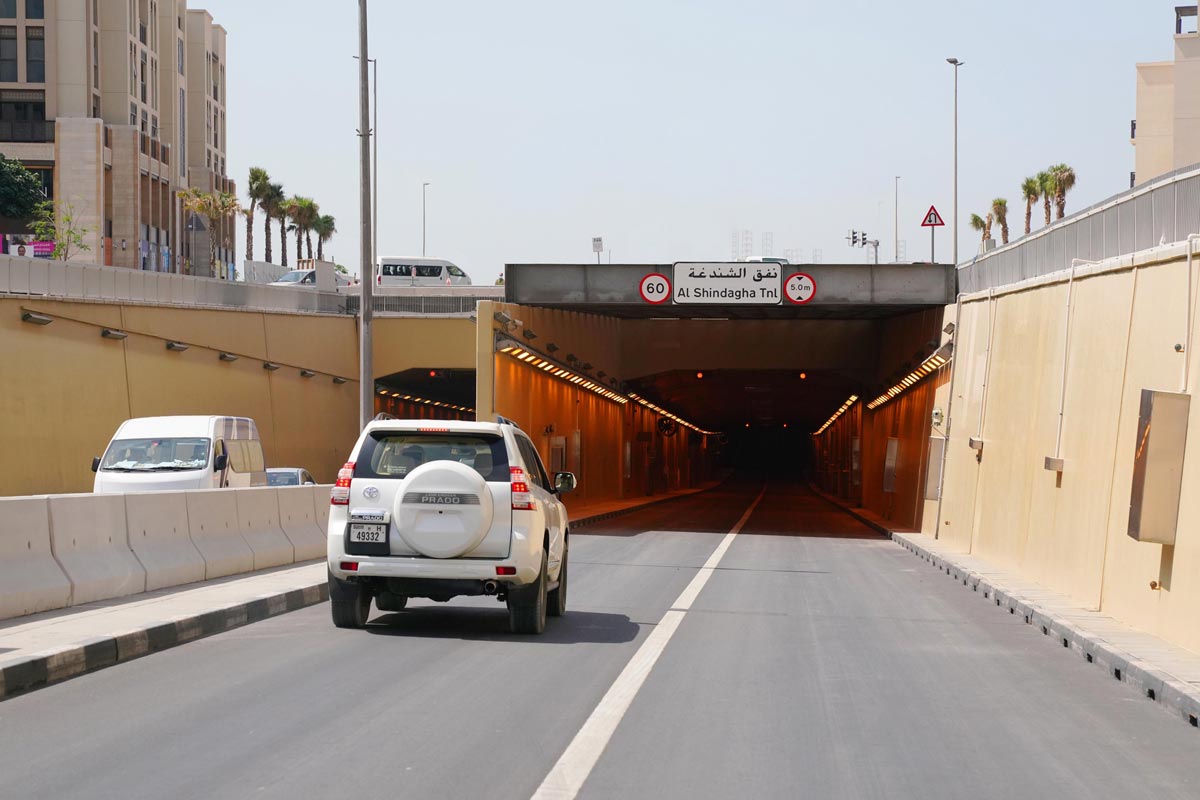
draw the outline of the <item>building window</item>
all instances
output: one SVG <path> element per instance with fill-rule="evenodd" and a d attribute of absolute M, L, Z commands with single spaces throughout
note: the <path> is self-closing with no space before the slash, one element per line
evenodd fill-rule
<path fill-rule="evenodd" d="M 143 110 L 141 113 L 141 122 L 140 129 L 141 133 L 146 134 L 148 131 L 148 117 L 147 112 Z"/>
<path fill-rule="evenodd" d="M 130 126 L 137 126 L 137 107 L 136 103 L 131 103 L 130 110 Z"/>
<path fill-rule="evenodd" d="M 147 57 L 145 51 L 142 51 L 140 55 L 140 98 L 142 103 L 147 102 Z"/>
<path fill-rule="evenodd" d="M 97 118 L 101 118 L 101 99 L 99 95 L 93 95 L 92 102 L 92 117 Z"/>
<path fill-rule="evenodd" d="M 181 174 L 183 171 L 183 165 L 187 163 L 186 148 L 186 95 L 184 89 L 179 89 L 179 137 L 180 153 L 179 160 L 181 167 Z"/>
<path fill-rule="evenodd" d="M 17 4 L 16 0 L 0 0 L 0 18 L 12 19 L 16 19 L 16 8 Z"/>
<path fill-rule="evenodd" d="M 32 83 L 45 83 L 45 28 L 39 27 L 26 27 L 26 81 Z"/>
<path fill-rule="evenodd" d="M 99 65 L 99 33 L 93 32 L 92 53 L 93 81 L 93 88 L 98 89 L 100 84 Z"/>
<path fill-rule="evenodd" d="M 178 71 L 180 75 L 185 75 L 185 57 L 184 44 L 182 39 L 177 39 L 177 51 Z"/>
<path fill-rule="evenodd" d="M 1 26 L 0 31 L 0 82 L 18 82 L 17 67 L 17 28 L 12 26 Z"/>
<path fill-rule="evenodd" d="M 25 13 L 26 19 L 44 19 L 44 0 L 25 0 Z"/>
<path fill-rule="evenodd" d="M 151 63 L 152 106 L 155 110 L 159 110 L 159 93 L 158 70 L 157 59 Z"/>

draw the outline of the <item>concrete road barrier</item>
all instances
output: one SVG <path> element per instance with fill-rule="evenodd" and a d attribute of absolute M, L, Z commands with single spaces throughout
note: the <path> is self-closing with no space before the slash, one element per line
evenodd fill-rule
<path fill-rule="evenodd" d="M 201 581 L 206 577 L 206 562 L 190 538 L 186 493 L 182 492 L 124 494 L 129 544 L 146 572 L 146 591 Z"/>
<path fill-rule="evenodd" d="M 48 502 L 46 497 L 0 499 L 0 620 L 65 607 L 70 601 L 71 583 L 52 554 L 50 536 Z"/>
<path fill-rule="evenodd" d="M 128 542 L 124 497 L 120 495 L 65 495 L 48 497 L 52 551 L 72 585 L 71 605 L 125 596 L 146 591 L 146 573 L 131 550 Z"/>
<path fill-rule="evenodd" d="M 242 536 L 253 552 L 253 570 L 294 563 L 295 555 L 293 545 L 280 526 L 278 490 L 274 488 L 251 488 L 235 491 L 239 524 Z"/>
<path fill-rule="evenodd" d="M 190 539 L 205 561 L 205 580 L 251 571 L 254 569 L 254 553 L 242 537 L 238 518 L 237 491 L 224 489 L 190 491 L 186 493 Z"/>
<path fill-rule="evenodd" d="M 279 519 L 282 529 L 293 545 L 296 561 L 304 561 L 323 557 L 326 552 L 325 531 L 317 525 L 313 493 L 311 487 L 278 488 Z"/>
<path fill-rule="evenodd" d="M 328 485 L 319 485 L 311 488 L 313 494 L 317 525 L 322 532 L 323 539 L 327 536 L 327 532 L 330 509 L 330 492 L 332 487 Z"/>

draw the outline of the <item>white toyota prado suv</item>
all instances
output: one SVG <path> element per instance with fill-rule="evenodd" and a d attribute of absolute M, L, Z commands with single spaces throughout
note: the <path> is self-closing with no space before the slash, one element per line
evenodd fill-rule
<path fill-rule="evenodd" d="M 425 420 L 375 420 L 364 430 L 332 489 L 328 533 L 329 588 L 333 622 L 338 627 L 360 628 L 367 623 L 372 597 L 379 611 L 401 611 L 411 596 L 446 601 L 457 595 L 492 595 L 507 603 L 513 633 L 542 633 L 547 615 L 560 616 L 566 612 L 569 525 L 561 495 L 576 488 L 576 477 L 566 472 L 548 475 L 531 440 L 514 424 L 502 418 L 496 423 Z"/>

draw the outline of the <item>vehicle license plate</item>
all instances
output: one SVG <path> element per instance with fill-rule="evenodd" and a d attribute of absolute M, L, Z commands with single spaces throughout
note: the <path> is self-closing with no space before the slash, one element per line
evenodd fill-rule
<path fill-rule="evenodd" d="M 380 524 L 368 524 L 350 523 L 349 538 L 350 542 L 371 543 L 387 543 L 387 526 Z"/>

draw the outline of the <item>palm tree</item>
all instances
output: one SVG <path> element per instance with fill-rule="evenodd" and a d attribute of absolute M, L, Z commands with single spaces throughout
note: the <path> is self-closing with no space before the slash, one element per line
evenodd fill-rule
<path fill-rule="evenodd" d="M 1038 181 L 1044 206 L 1045 224 L 1048 225 L 1051 223 L 1051 202 L 1057 191 L 1056 179 L 1053 173 L 1048 169 L 1037 174 L 1036 179 Z"/>
<path fill-rule="evenodd" d="M 278 209 L 277 219 L 279 223 L 281 244 L 281 266 L 288 267 L 287 252 L 287 235 L 290 230 L 295 229 L 289 225 L 295 199 L 285 197 L 279 202 Z M 297 260 L 301 255 L 297 246 Z"/>
<path fill-rule="evenodd" d="M 264 227 L 265 248 L 264 260 L 269 263 L 273 263 L 272 240 L 272 221 L 280 217 L 280 208 L 286 197 L 281 184 L 272 182 L 267 184 L 259 201 L 259 205 L 265 214 Z M 284 263 L 286 267 L 286 245 L 284 251 Z"/>
<path fill-rule="evenodd" d="M 320 215 L 317 203 L 310 198 L 298 196 L 292 198 L 289 204 L 289 216 L 295 227 L 297 258 L 300 258 L 302 244 L 307 240 L 308 257 L 312 259 L 312 251 L 311 232 L 315 222 Z"/>
<path fill-rule="evenodd" d="M 1055 186 L 1054 200 L 1058 219 L 1062 219 L 1065 215 L 1066 194 L 1072 190 L 1076 182 L 1076 176 L 1073 168 L 1065 164 L 1061 163 L 1050 167 L 1049 172 L 1054 176 Z"/>
<path fill-rule="evenodd" d="M 1028 235 L 1031 231 L 1032 207 L 1040 199 L 1041 193 L 1041 185 L 1036 177 L 1028 177 L 1021 183 L 1021 193 L 1026 202 L 1025 217 L 1025 234 Z"/>
<path fill-rule="evenodd" d="M 249 203 L 245 210 L 246 224 L 246 253 L 245 258 L 248 262 L 253 260 L 253 226 L 256 207 L 260 205 L 263 198 L 270 185 L 268 173 L 264 169 L 257 167 L 250 167 L 247 185 L 247 194 Z"/>
<path fill-rule="evenodd" d="M 1001 229 L 1001 236 L 1002 244 L 1009 244 L 1009 230 L 1007 220 L 1007 200 L 1004 198 L 997 198 L 992 201 L 992 212 Z"/>
<path fill-rule="evenodd" d="M 330 240 L 337 231 L 335 218 L 330 215 L 320 215 L 314 224 L 313 229 L 317 236 L 318 241 L 317 254 L 317 260 L 323 261 L 323 247 L 326 242 Z"/>
<path fill-rule="evenodd" d="M 988 238 L 988 223 L 981 217 L 977 214 L 971 214 L 969 222 L 972 229 L 981 232 L 981 243 Z"/>
<path fill-rule="evenodd" d="M 208 223 L 207 227 L 210 253 L 209 265 L 212 274 L 220 277 L 224 277 L 218 269 L 216 256 L 217 242 L 216 227 L 242 211 L 240 204 L 234 195 L 222 192 L 205 193 L 190 187 L 177 193 L 185 210 L 205 218 Z M 228 244 L 228 232 L 226 232 L 226 244 Z"/>

